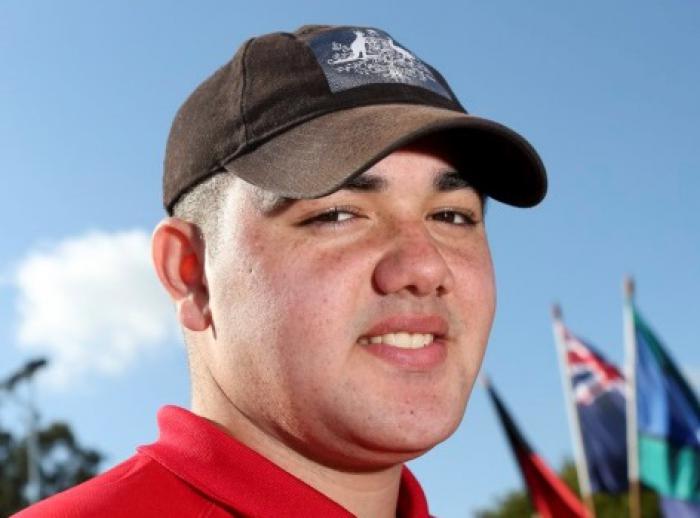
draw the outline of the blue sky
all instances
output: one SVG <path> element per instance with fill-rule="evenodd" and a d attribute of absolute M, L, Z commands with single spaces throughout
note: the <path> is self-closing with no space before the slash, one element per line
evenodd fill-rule
<path fill-rule="evenodd" d="M 50 349 L 57 369 L 41 383 L 38 398 L 43 419 L 65 418 L 74 425 L 82 442 L 106 452 L 105 468 L 128 456 L 137 445 L 155 439 L 155 411 L 164 403 L 187 405 L 188 395 L 184 348 L 143 254 L 151 229 L 161 217 L 160 180 L 164 144 L 172 117 L 185 96 L 250 36 L 314 22 L 379 26 L 443 73 L 468 111 L 500 121 L 523 133 L 540 152 L 551 176 L 549 196 L 538 208 L 524 211 L 491 203 L 487 221 L 497 275 L 499 303 L 485 367 L 534 446 L 555 466 L 572 454 L 548 312 L 552 301 L 561 301 L 568 324 L 615 360 L 622 361 L 621 282 L 627 272 L 638 280 L 638 304 L 696 386 L 700 377 L 697 294 L 700 290 L 700 126 L 700 61 L 700 4 L 690 1 L 553 2 L 293 2 L 35 1 L 5 0 L 0 6 L 0 217 L 4 225 L 0 261 L 0 378 L 32 356 Z M 466 516 L 522 483 L 482 388 L 476 387 L 463 424 L 452 438 L 412 465 L 427 492 L 433 513 L 443 517 Z M 19 415 L 9 403 L 0 407 L 1 423 L 19 426 Z"/>

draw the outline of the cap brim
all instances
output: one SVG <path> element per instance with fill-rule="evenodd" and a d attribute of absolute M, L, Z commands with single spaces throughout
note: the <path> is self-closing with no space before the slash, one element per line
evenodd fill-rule
<path fill-rule="evenodd" d="M 288 198 L 315 198 L 334 192 L 350 178 L 361 173 L 392 152 L 420 138 L 440 133 L 454 163 L 481 192 L 495 199 L 514 206 L 525 207 L 534 206 L 544 198 L 547 187 L 545 168 L 536 151 L 524 138 L 509 128 L 492 121 L 454 111 L 421 105 L 405 104 L 384 104 L 364 106 L 328 113 L 294 127 L 225 164 L 225 168 L 250 183 Z"/>

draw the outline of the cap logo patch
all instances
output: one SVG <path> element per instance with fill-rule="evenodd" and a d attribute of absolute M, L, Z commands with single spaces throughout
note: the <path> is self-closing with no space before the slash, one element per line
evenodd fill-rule
<path fill-rule="evenodd" d="M 321 33 L 309 42 L 310 46 L 323 70 L 333 93 L 375 83 L 402 83 L 427 89 L 452 100 L 448 91 L 435 76 L 431 68 L 381 30 L 362 28 L 344 28 Z"/>

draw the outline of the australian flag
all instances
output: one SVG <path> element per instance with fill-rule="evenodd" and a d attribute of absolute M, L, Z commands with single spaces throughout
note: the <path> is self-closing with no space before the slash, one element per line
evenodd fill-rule
<path fill-rule="evenodd" d="M 620 371 L 597 350 L 565 329 L 564 338 L 568 366 L 588 469 L 592 492 L 621 493 L 628 490 L 625 396 L 625 381 Z"/>

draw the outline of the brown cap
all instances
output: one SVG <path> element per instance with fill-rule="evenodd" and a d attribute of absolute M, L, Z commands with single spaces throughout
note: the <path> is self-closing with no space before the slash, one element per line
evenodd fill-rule
<path fill-rule="evenodd" d="M 501 124 L 467 114 L 440 73 L 379 29 L 342 26 L 305 26 L 292 33 L 273 33 L 248 40 L 226 64 L 205 81 L 190 96 L 177 113 L 168 140 L 164 165 L 163 202 L 168 213 L 183 194 L 214 174 L 229 171 L 248 182 L 279 195 L 292 198 L 313 198 L 328 194 L 393 151 L 418 138 L 440 132 L 453 147 L 460 166 L 472 171 L 470 179 L 484 194 L 512 205 L 526 207 L 538 204 L 546 194 L 546 171 L 537 153 L 523 137 Z"/>

